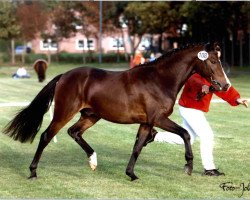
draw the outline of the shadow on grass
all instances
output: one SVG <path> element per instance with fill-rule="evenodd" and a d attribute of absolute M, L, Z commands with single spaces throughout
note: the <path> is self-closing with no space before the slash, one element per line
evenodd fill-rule
<path fill-rule="evenodd" d="M 88 165 L 88 159 L 84 151 L 74 142 L 68 145 L 57 143 L 55 147 L 52 142 L 44 151 L 38 166 L 37 172 L 39 177 L 41 171 L 56 174 L 60 173 L 63 177 L 65 175 L 78 178 L 80 177 L 84 178 L 86 174 L 91 176 L 92 172 Z M 184 149 L 174 147 L 172 150 L 170 145 L 151 144 L 143 149 L 137 162 L 135 165 L 135 173 L 139 175 L 141 179 L 146 175 L 158 177 L 164 176 L 168 178 L 176 173 L 186 175 L 183 170 L 183 167 L 185 163 L 184 154 Z M 94 143 L 98 157 L 98 165 L 96 174 L 112 179 L 120 179 L 121 176 L 126 177 L 125 172 L 127 165 L 131 155 L 133 143 L 132 145 L 117 144 L 113 145 L 109 144 L 103 144 L 99 142 Z M 34 156 L 36 148 L 36 145 L 31 145 L 29 150 L 29 145 L 25 145 L 25 151 L 22 151 L 22 145 L 20 144 L 17 148 L 13 149 L 6 145 L 2 148 L 0 153 L 1 157 L 1 165 L 2 167 L 11 169 L 12 173 L 17 174 L 23 178 L 27 178 L 29 174 L 29 166 Z M 178 158 L 171 155 L 176 149 Z M 178 154 L 182 156 L 181 158 Z"/>

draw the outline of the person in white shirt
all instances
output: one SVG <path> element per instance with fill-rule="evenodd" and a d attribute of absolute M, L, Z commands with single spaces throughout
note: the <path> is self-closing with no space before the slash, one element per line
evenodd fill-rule
<path fill-rule="evenodd" d="M 16 78 L 30 78 L 30 75 L 29 75 L 24 67 L 19 67 L 21 68 L 18 68 L 17 72 L 15 74 L 14 73 L 12 77 L 15 79 Z"/>

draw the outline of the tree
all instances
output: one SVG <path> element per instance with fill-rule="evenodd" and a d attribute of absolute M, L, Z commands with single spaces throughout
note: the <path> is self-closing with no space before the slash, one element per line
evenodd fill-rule
<path fill-rule="evenodd" d="M 89 41 L 90 37 L 93 37 L 97 39 L 100 37 L 98 37 L 99 31 L 99 6 L 98 2 L 81 2 L 76 5 L 77 18 L 78 20 L 77 25 L 78 25 L 82 28 L 79 30 L 87 39 L 87 43 L 88 53 L 91 58 L 92 55 L 90 48 Z M 86 63 L 85 53 L 84 52 L 84 47 L 83 49 L 83 63 Z"/>
<path fill-rule="evenodd" d="M 14 41 L 20 34 L 20 27 L 17 23 L 15 12 L 15 8 L 17 7 L 13 6 L 10 2 L 2 2 L 1 0 L 0 5 L 0 38 L 2 39 L 11 41 L 11 50 L 12 64 L 15 64 L 15 54 L 14 47 L 15 49 Z"/>
<path fill-rule="evenodd" d="M 142 15 L 144 10 L 143 7 L 146 4 L 143 2 L 130 2 L 126 7 L 123 14 L 124 17 L 123 22 L 126 23 L 126 24 L 128 28 L 128 32 L 130 40 L 130 44 L 133 56 L 141 41 L 142 37 L 146 32 L 147 28 L 143 22 L 142 23 L 141 15 Z"/>
<path fill-rule="evenodd" d="M 120 33 L 123 43 L 124 44 L 125 44 L 125 34 L 123 30 L 124 20 L 123 14 L 125 9 L 129 2 L 115 1 L 111 2 L 105 2 L 105 4 L 106 6 L 104 18 L 105 24 L 112 24 L 112 26 L 108 26 L 111 28 L 108 28 L 106 32 L 111 32 Z M 120 39 L 118 35 L 117 42 L 117 62 L 119 62 L 119 43 Z M 125 52 L 125 59 L 128 61 L 129 56 L 128 55 L 129 52 L 127 48 L 127 45 L 124 45 Z"/>
<path fill-rule="evenodd" d="M 77 17 L 76 19 L 74 7 L 76 3 L 74 2 L 69 1 L 51 2 L 50 1 L 45 4 L 49 7 L 49 11 L 50 13 L 48 17 L 50 18 L 50 19 L 47 25 L 47 30 L 43 31 L 41 35 L 45 40 L 50 41 L 55 41 L 57 45 L 57 55 L 60 50 L 60 46 L 59 45 L 60 41 L 64 38 L 68 38 L 72 36 L 77 32 L 76 27 Z M 50 50 L 48 50 L 48 59 L 50 63 Z M 58 61 L 58 56 L 57 59 Z"/>
<path fill-rule="evenodd" d="M 90 37 L 93 37 L 100 41 L 99 34 L 100 32 L 99 27 L 100 23 L 99 12 L 99 2 L 79 2 L 75 4 L 75 9 L 77 20 L 78 18 L 77 24 L 82 28 L 78 30 L 83 33 L 86 37 L 88 42 Z M 110 18 L 107 17 L 107 14 L 110 10 L 112 8 L 113 2 L 103 2 L 102 6 L 104 11 L 105 9 L 105 13 L 103 13 L 102 20 L 103 21 L 102 26 L 102 30 L 104 33 L 108 33 L 108 34 L 114 30 L 114 26 L 111 22 Z M 88 51 L 88 53 L 91 55 L 90 47 L 87 41 Z M 83 52 L 83 59 L 85 63 L 84 51 Z"/>
<path fill-rule="evenodd" d="M 233 2 L 215 2 L 211 3 L 205 2 L 185 2 L 181 9 L 181 13 L 184 18 L 189 25 L 190 31 L 190 35 L 195 42 L 210 40 L 219 40 L 221 41 L 224 37 L 228 35 L 231 30 L 235 25 L 235 21 L 236 13 L 235 13 L 238 2 L 237 3 Z"/>
<path fill-rule="evenodd" d="M 20 38 L 23 42 L 23 46 L 25 46 L 25 43 L 35 38 L 41 31 L 45 30 L 47 23 L 48 18 L 48 14 L 44 6 L 41 2 L 35 1 L 36 2 L 31 2 L 19 4 L 18 7 L 16 14 L 18 23 L 20 26 L 21 33 L 20 34 Z M 23 64 L 25 62 L 24 60 L 26 51 L 24 49 L 23 51 L 22 56 L 22 60 Z"/>
<path fill-rule="evenodd" d="M 152 34 L 158 34 L 159 36 L 159 42 L 158 40 L 159 48 L 159 52 L 162 52 L 163 50 L 162 48 L 163 34 L 169 32 L 171 28 L 172 29 L 173 29 L 175 33 L 173 34 L 177 35 L 176 30 L 179 29 L 180 23 L 180 17 L 178 13 L 179 8 L 181 4 L 180 3 L 162 2 L 147 2 L 142 6 L 142 10 L 140 13 L 140 18 L 142 22 L 143 26 L 145 26 L 146 32 Z"/>
<path fill-rule="evenodd" d="M 243 38 L 246 38 L 248 17 L 249 12 L 244 12 L 247 8 L 249 4 L 248 2 L 214 2 L 210 3 L 206 2 L 185 2 L 181 8 L 180 12 L 183 17 L 188 24 L 189 28 L 189 37 L 190 41 L 197 42 L 204 42 L 215 40 L 223 44 L 224 62 L 226 59 L 226 57 L 231 60 L 231 65 L 235 64 L 234 58 L 237 54 L 242 65 L 242 54 L 247 51 L 243 51 L 242 48 Z M 239 41 L 240 44 L 239 51 L 234 51 L 236 48 L 235 41 Z M 224 54 L 227 52 L 231 52 L 231 56 L 230 53 Z"/>
<path fill-rule="evenodd" d="M 37 35 L 39 33 L 45 29 L 47 24 L 48 16 L 48 14 L 42 3 L 38 1 L 33 1 L 35 2 L 24 3 L 19 5 L 17 11 L 17 20 L 20 26 L 21 30 L 21 36 L 23 39 L 28 41 L 34 39 Z"/>
<path fill-rule="evenodd" d="M 133 2 L 128 4 L 124 12 L 125 20 L 127 23 L 133 46 L 134 50 L 137 49 L 142 37 L 146 33 L 155 34 L 159 34 L 159 51 L 162 52 L 162 39 L 163 33 L 167 32 L 173 26 L 176 30 L 179 25 L 178 9 L 180 4 L 168 2 Z M 139 38 L 136 44 L 135 38 Z"/>

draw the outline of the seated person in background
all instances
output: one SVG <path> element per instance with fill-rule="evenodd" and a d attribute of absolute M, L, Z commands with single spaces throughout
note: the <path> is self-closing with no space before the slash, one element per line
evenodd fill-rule
<path fill-rule="evenodd" d="M 24 67 L 19 67 L 21 68 L 18 68 L 17 72 L 11 76 L 15 79 L 16 78 L 30 78 L 30 75 L 29 75 Z"/>

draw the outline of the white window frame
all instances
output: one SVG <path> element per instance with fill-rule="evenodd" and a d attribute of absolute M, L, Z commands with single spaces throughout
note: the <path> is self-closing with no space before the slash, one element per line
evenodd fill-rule
<path fill-rule="evenodd" d="M 93 38 L 89 38 L 88 40 L 85 38 L 83 39 L 77 39 L 75 45 L 76 50 L 95 50 L 95 39 Z M 92 41 L 91 42 L 90 48 L 88 48 L 87 43 L 87 41 Z M 78 42 L 83 41 L 83 47 L 80 47 L 79 45 L 80 43 Z"/>
<path fill-rule="evenodd" d="M 49 51 L 47 50 L 53 51 L 57 51 L 58 47 L 57 49 L 57 43 L 53 41 L 49 42 L 43 42 L 46 40 L 40 40 L 40 50 L 45 51 Z"/>
<path fill-rule="evenodd" d="M 112 37 L 110 40 L 110 49 L 113 50 L 118 50 L 119 47 L 119 51 L 120 50 L 124 50 L 124 43 L 123 38 L 120 38 L 122 37 L 116 38 Z M 118 48 L 117 45 L 117 40 L 119 40 L 119 46 Z"/>

